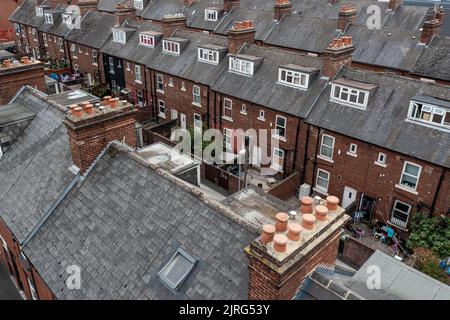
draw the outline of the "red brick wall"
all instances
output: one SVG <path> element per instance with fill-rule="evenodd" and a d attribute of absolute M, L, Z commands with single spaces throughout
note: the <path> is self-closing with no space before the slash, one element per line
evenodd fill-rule
<path fill-rule="evenodd" d="M 46 92 L 46 88 L 44 78 L 44 70 L 42 64 L 32 65 L 21 67 L 13 68 L 0 71 L 0 105 L 8 104 L 15 95 L 23 86 L 28 85 L 41 91 Z"/>
<path fill-rule="evenodd" d="M 151 120 L 153 115 L 152 110 L 152 101 L 149 97 L 149 93 L 147 89 L 151 90 L 151 85 L 147 83 L 149 76 L 145 73 L 150 71 L 146 69 L 144 65 L 134 63 L 130 61 L 124 60 L 123 62 L 124 70 L 125 84 L 126 88 L 131 90 L 130 97 L 131 98 L 130 102 L 136 105 L 138 111 L 136 115 L 136 119 L 140 121 Z M 138 90 L 141 90 L 143 94 L 143 105 L 139 107 L 138 103 L 137 94 Z M 141 81 L 136 81 L 135 69 L 136 65 L 140 67 L 141 75 Z"/>
<path fill-rule="evenodd" d="M 297 292 L 301 284 L 307 275 L 313 271 L 318 264 L 327 264 L 334 265 L 337 255 L 340 231 L 338 230 L 322 242 L 324 245 L 315 249 L 297 261 L 282 274 L 276 272 L 270 268 L 260 259 L 250 255 L 249 270 L 249 285 L 248 298 L 251 300 L 289 300 L 293 298 Z"/>
<path fill-rule="evenodd" d="M 358 240 L 350 236 L 348 236 L 345 241 L 343 253 L 339 257 L 339 259 L 353 267 L 359 269 L 370 257 L 375 251 L 369 247 L 368 247 Z"/>
<path fill-rule="evenodd" d="M 59 46 L 59 39 L 63 39 L 58 36 L 51 34 L 46 34 L 46 38 L 45 42 L 43 39 L 45 54 L 60 61 L 64 58 L 68 58 L 66 56 L 64 41 L 63 40 L 62 48 L 62 52 Z M 44 37 L 44 33 L 42 33 L 43 38 Z"/>
<path fill-rule="evenodd" d="M 1 2 L 0 19 L 0 42 L 3 40 L 7 40 L 9 41 L 14 40 L 15 36 L 14 26 L 8 19 L 9 17 L 17 7 L 18 5 L 16 0 L 2 0 Z"/>
<path fill-rule="evenodd" d="M 449 174 L 447 173 L 440 189 L 437 191 L 443 168 L 429 163 L 348 137 L 324 130 L 323 133 L 335 137 L 333 157 L 333 163 L 318 158 L 314 166 L 314 158 L 320 151 L 316 147 L 318 142 L 320 147 L 320 138 L 319 129 L 311 127 L 309 141 L 307 168 L 305 175 L 305 182 L 314 186 L 318 168 L 328 171 L 330 175 L 328 193 L 342 198 L 345 186 L 350 187 L 358 191 L 357 200 L 363 193 L 377 200 L 377 204 L 374 217 L 385 223 L 390 218 L 393 205 L 396 199 L 414 206 L 420 202 L 431 208 L 435 197 L 437 197 L 435 214 L 441 214 L 446 212 L 450 206 L 450 200 L 448 196 Z M 422 166 L 417 189 L 417 194 L 411 193 L 395 186 L 400 182 L 405 160 Z M 375 164 L 380 152 L 387 154 L 386 167 Z M 357 158 L 347 154 L 351 142 L 357 144 Z M 415 211 L 413 207 L 411 213 Z"/>
<path fill-rule="evenodd" d="M 105 78 L 104 71 L 102 54 L 97 50 L 98 56 L 97 60 L 97 64 L 94 64 L 92 52 L 97 49 L 89 47 L 76 44 L 75 52 L 70 51 L 71 42 L 66 42 L 66 48 L 72 69 L 74 71 L 74 65 L 78 65 L 80 74 L 91 74 L 92 81 L 96 81 L 95 78 L 95 74 L 97 73 L 100 79 L 100 83 L 106 83 Z"/>
<path fill-rule="evenodd" d="M 301 173 L 297 172 L 291 175 L 270 189 L 268 193 L 280 199 L 285 200 L 289 199 L 291 197 L 297 197 L 298 195 L 298 191 L 300 184 L 300 174 Z"/>

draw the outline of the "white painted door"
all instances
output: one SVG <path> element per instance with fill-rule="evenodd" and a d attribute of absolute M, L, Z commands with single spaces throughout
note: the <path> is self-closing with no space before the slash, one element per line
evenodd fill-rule
<path fill-rule="evenodd" d="M 346 186 L 344 189 L 342 204 L 342 208 L 346 208 L 356 200 L 357 192 L 355 189 L 351 188 Z"/>
<path fill-rule="evenodd" d="M 171 111 L 171 120 L 177 119 L 178 118 L 178 114 L 177 110 L 176 110 L 172 108 Z"/>
<path fill-rule="evenodd" d="M 180 113 L 180 125 L 182 129 L 186 129 L 186 115 L 182 113 Z"/>

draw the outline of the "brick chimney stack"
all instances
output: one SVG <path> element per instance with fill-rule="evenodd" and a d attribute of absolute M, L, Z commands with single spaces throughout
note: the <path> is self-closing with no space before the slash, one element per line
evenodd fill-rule
<path fill-rule="evenodd" d="M 254 22 L 250 20 L 240 21 L 235 22 L 234 26 L 228 31 L 228 53 L 234 54 L 238 53 L 241 47 L 246 43 L 253 44 L 255 40 L 255 36 L 256 30 L 254 24 Z"/>
<path fill-rule="evenodd" d="M 401 4 L 402 0 L 390 0 L 389 2 L 388 9 L 393 10 L 394 10 Z"/>
<path fill-rule="evenodd" d="M 332 78 L 336 75 L 342 65 L 346 65 L 350 66 L 352 61 L 352 55 L 355 48 L 352 42 L 352 37 L 343 37 L 339 38 L 334 38 L 329 46 L 324 50 L 323 55 L 323 69 L 322 74 L 327 77 Z"/>
<path fill-rule="evenodd" d="M 421 37 L 420 43 L 429 44 L 434 36 L 439 34 L 442 24 L 442 20 L 436 19 L 432 19 L 423 23 Z"/>
<path fill-rule="evenodd" d="M 276 2 L 274 8 L 274 19 L 278 21 L 285 15 L 290 15 L 292 12 L 292 7 L 293 7 L 289 0 L 276 0 Z"/>
<path fill-rule="evenodd" d="M 339 11 L 339 15 L 337 29 L 341 30 L 345 30 L 348 25 L 352 25 L 356 22 L 357 12 L 357 11 L 356 7 L 349 5 L 345 5 L 341 7 Z"/>
<path fill-rule="evenodd" d="M 86 172 L 97 157 L 109 142 L 116 140 L 124 142 L 132 147 L 137 147 L 137 142 L 135 124 L 135 110 L 125 101 L 121 101 L 117 98 L 105 97 L 103 101 L 101 102 L 102 106 L 97 108 L 88 103 L 82 103 L 81 106 L 76 105 L 70 106 L 70 113 L 67 114 L 64 121 L 69 137 L 73 163 L 79 168 L 82 174 Z"/>
<path fill-rule="evenodd" d="M 239 8 L 240 4 L 240 0 L 223 0 L 224 4 L 224 9 L 225 13 L 227 13 L 234 7 Z"/>
<path fill-rule="evenodd" d="M 98 0 L 78 0 L 77 6 L 78 5 L 79 7 L 81 12 L 81 16 L 83 16 L 86 12 L 91 11 L 96 11 L 98 7 Z"/>
<path fill-rule="evenodd" d="M 162 25 L 163 37 L 167 38 L 171 36 L 173 32 L 177 29 L 184 29 L 186 28 L 186 24 L 187 18 L 184 14 L 180 13 L 179 14 L 167 15 L 163 16 L 162 21 Z"/>
<path fill-rule="evenodd" d="M 119 4 L 121 3 L 117 4 L 114 10 L 114 14 L 116 19 L 115 22 L 115 26 L 120 26 L 128 19 L 133 19 L 135 18 L 136 10 L 134 7 L 128 4 Z"/>
<path fill-rule="evenodd" d="M 313 199 L 306 197 L 311 207 L 302 206 L 298 215 L 292 219 L 285 213 L 278 213 L 275 217 L 275 224 L 263 225 L 261 236 L 254 240 L 244 251 L 249 259 L 249 280 L 248 299 L 253 300 L 290 300 L 294 298 L 305 278 L 320 264 L 334 265 L 337 257 L 341 229 L 350 218 L 345 214 L 345 210 L 337 205 L 339 201 L 337 197 L 329 196 L 326 201 L 322 200 L 318 206 L 313 205 Z"/>

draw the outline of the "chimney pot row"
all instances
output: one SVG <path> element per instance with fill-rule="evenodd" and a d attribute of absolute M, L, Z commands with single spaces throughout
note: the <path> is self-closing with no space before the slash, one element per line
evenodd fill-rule
<path fill-rule="evenodd" d="M 285 5 L 290 4 L 289 0 L 276 0 L 276 5 Z"/>
<path fill-rule="evenodd" d="M 316 221 L 316 217 L 312 214 L 303 214 L 303 228 L 310 230 L 313 230 Z"/>
<path fill-rule="evenodd" d="M 263 226 L 263 228 L 261 236 L 261 241 L 264 245 L 273 241 L 274 233 L 275 235 L 276 228 L 275 226 L 270 224 L 267 224 Z"/>
<path fill-rule="evenodd" d="M 329 48 L 333 49 L 337 49 L 349 46 L 353 45 L 352 44 L 352 37 L 346 36 L 344 36 L 340 38 L 334 38 L 329 46 Z"/>
<path fill-rule="evenodd" d="M 243 30 L 250 29 L 254 28 L 254 22 L 251 20 L 245 20 L 243 21 L 236 21 L 233 27 L 234 30 Z"/>
<path fill-rule="evenodd" d="M 308 213 L 312 213 L 313 211 L 313 201 L 314 201 L 311 197 L 307 196 L 305 196 L 301 198 L 301 204 L 300 209 L 301 213 L 305 214 Z"/>
<path fill-rule="evenodd" d="M 286 236 L 282 234 L 278 234 L 274 236 L 274 250 L 277 252 L 282 253 L 286 251 L 287 244 L 288 240 L 287 236 Z"/>
<path fill-rule="evenodd" d="M 287 229 L 288 222 L 289 218 L 288 214 L 283 212 L 280 212 L 276 214 L 276 231 L 283 232 L 285 232 Z"/>
<path fill-rule="evenodd" d="M 322 205 L 319 205 L 315 207 L 315 211 L 317 220 L 322 221 L 326 221 L 328 212 L 329 211 L 327 207 Z"/>
<path fill-rule="evenodd" d="M 289 223 L 288 239 L 290 239 L 292 241 L 298 241 L 300 240 L 300 236 L 303 229 L 301 225 L 297 223 L 291 223 L 290 225 Z"/>
<path fill-rule="evenodd" d="M 334 211 L 338 209 L 339 200 L 340 201 L 338 197 L 334 196 L 328 196 L 326 199 L 326 205 L 329 211 Z"/>

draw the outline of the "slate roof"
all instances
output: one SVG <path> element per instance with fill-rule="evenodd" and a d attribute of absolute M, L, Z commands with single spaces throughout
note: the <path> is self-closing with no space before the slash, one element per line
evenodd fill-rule
<path fill-rule="evenodd" d="M 147 66 L 155 70 L 167 73 L 179 77 L 203 84 L 210 85 L 215 81 L 222 71 L 227 65 L 227 58 L 224 51 L 220 57 L 219 64 L 215 65 L 198 61 L 198 46 L 208 44 L 212 44 L 221 46 L 227 48 L 227 38 L 221 36 L 204 34 L 196 32 L 192 32 L 177 30 L 171 37 L 189 40 L 184 48 L 181 50 L 180 55 L 175 55 L 162 52 L 161 47 L 161 42 L 158 46 L 158 54 L 148 61 Z"/>
<path fill-rule="evenodd" d="M 59 36 L 60 37 L 65 37 L 70 31 L 66 24 L 62 22 L 62 14 L 65 10 L 65 6 L 58 6 L 57 9 L 56 13 L 53 14 L 53 24 L 45 23 L 44 23 L 38 28 L 40 32 L 48 33 Z"/>
<path fill-rule="evenodd" d="M 215 91 L 279 111 L 296 116 L 305 117 L 314 101 L 326 84 L 326 81 L 321 79 L 319 73 L 312 76 L 308 90 L 303 90 L 286 86 L 278 83 L 278 67 L 293 64 L 303 67 L 312 67 L 320 70 L 322 67 L 322 60 L 317 57 L 313 57 L 282 51 L 276 49 L 247 45 L 241 53 L 258 57 L 263 59 L 259 66 L 255 68 L 254 75 L 251 77 L 227 71 L 223 72 L 212 88 Z"/>
<path fill-rule="evenodd" d="M 227 35 L 229 29 L 233 26 L 236 21 L 253 20 L 256 29 L 255 38 L 256 40 L 263 41 L 276 23 L 273 16 L 273 12 L 268 12 L 248 9 L 240 8 L 234 8 L 223 17 L 221 21 L 214 30 L 215 33 L 223 35 Z"/>
<path fill-rule="evenodd" d="M 5 106 L 0 106 L 0 127 L 19 121 L 20 121 L 35 117 L 36 113 L 25 106 L 19 103 L 13 103 Z"/>
<path fill-rule="evenodd" d="M 418 58 L 416 63 L 413 68 L 412 73 L 425 77 L 443 80 L 450 81 L 450 37 L 435 36 L 429 45 L 423 49 L 421 56 Z"/>
<path fill-rule="evenodd" d="M 376 300 L 450 300 L 450 286 L 447 285 L 393 258 L 378 250 L 364 263 L 364 264 L 352 278 L 347 281 L 347 286 L 352 290 L 357 292 L 367 299 Z M 368 278 L 374 273 L 368 272 L 368 268 L 374 265 L 378 266 L 381 270 L 381 289 L 368 289 L 367 284 Z"/>
<path fill-rule="evenodd" d="M 26 0 L 21 3 L 23 4 L 18 7 L 17 7 L 15 11 L 10 15 L 9 20 L 18 23 L 23 24 L 27 24 L 30 18 L 34 15 L 35 15 L 35 7 L 37 4 L 37 0 Z"/>
<path fill-rule="evenodd" d="M 447 87 L 423 82 L 417 80 L 386 74 L 344 68 L 336 77 L 344 78 L 365 83 L 375 84 L 379 86 L 369 97 L 369 102 L 365 111 L 330 101 L 331 84 L 324 92 L 308 117 L 307 122 L 317 126 L 404 154 L 445 167 L 450 169 L 450 134 L 445 131 L 407 121 L 406 120 L 411 98 L 420 94 L 444 100 L 450 100 L 450 91 Z"/>
<path fill-rule="evenodd" d="M 154 56 L 161 47 L 160 43 L 153 48 L 146 47 L 139 45 L 139 36 L 140 32 L 148 31 L 163 32 L 160 26 L 150 22 L 139 22 L 132 20 L 127 20 L 122 26 L 133 30 L 126 42 L 126 44 L 115 43 L 111 35 L 108 40 L 102 48 L 102 52 L 107 54 L 138 63 L 145 64 L 153 59 Z M 162 42 L 160 38 L 158 42 Z"/>
<path fill-rule="evenodd" d="M 81 29 L 74 29 L 66 36 L 65 40 L 79 44 L 97 49 L 101 48 L 111 35 L 111 29 L 115 24 L 115 16 L 111 14 L 96 12 L 92 11 L 88 11 L 81 19 Z"/>
<path fill-rule="evenodd" d="M 186 7 L 183 0 L 155 0 L 148 4 L 140 15 L 143 19 L 156 20 L 161 20 L 164 15 L 170 14 L 185 13 Z"/>
<path fill-rule="evenodd" d="M 221 21 L 225 14 L 223 10 L 223 1 L 217 0 L 205 0 L 199 2 L 195 1 L 186 9 L 185 13 L 187 17 L 187 25 L 192 28 L 195 28 L 204 30 L 213 31 Z M 219 12 L 217 21 L 205 21 L 205 9 L 208 8 L 213 8 L 211 7 L 222 9 Z"/>
<path fill-rule="evenodd" d="M 248 278 L 247 262 L 243 250 L 257 235 L 232 221 L 216 209 L 205 203 L 196 195 L 170 178 L 143 166 L 124 152 L 112 149 L 104 155 L 87 178 L 73 189 L 44 225 L 23 249 L 45 281 L 59 299 L 243 299 L 247 298 Z M 160 280 L 157 274 L 180 246 L 199 261 L 178 292 L 170 291 Z M 66 269 L 70 264 L 81 267 L 82 283 L 80 290 L 68 290 L 65 284 Z"/>
<path fill-rule="evenodd" d="M 72 164 L 70 150 L 66 130 L 62 123 L 63 113 L 43 100 L 43 96 L 39 97 L 34 89 L 26 87 L 14 98 L 13 103 L 18 103 L 37 113 L 35 119 L 31 122 L 22 135 L 12 146 L 11 151 L 5 154 L 0 160 L 0 215 L 21 243 L 45 214 L 67 184 L 73 179 L 73 175 L 68 169 Z"/>
<path fill-rule="evenodd" d="M 116 6 L 118 4 L 132 3 L 132 0 L 100 0 L 98 1 L 98 5 L 97 7 L 99 11 L 103 11 L 113 13 Z"/>

